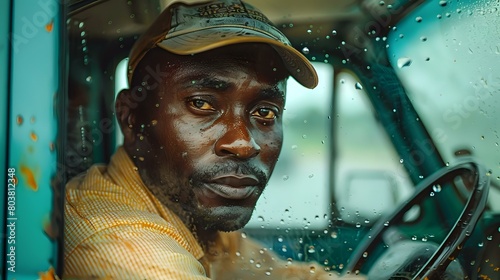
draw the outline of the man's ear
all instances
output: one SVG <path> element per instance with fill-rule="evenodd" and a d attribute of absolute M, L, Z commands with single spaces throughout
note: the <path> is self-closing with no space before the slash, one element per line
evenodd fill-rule
<path fill-rule="evenodd" d="M 131 91 L 128 89 L 122 89 L 118 95 L 115 102 L 115 109 L 116 117 L 120 126 L 122 132 L 124 136 L 125 143 L 134 143 L 136 134 L 135 132 L 136 118 L 134 114 L 132 109 L 137 108 L 137 102 L 134 102 L 131 98 Z"/>

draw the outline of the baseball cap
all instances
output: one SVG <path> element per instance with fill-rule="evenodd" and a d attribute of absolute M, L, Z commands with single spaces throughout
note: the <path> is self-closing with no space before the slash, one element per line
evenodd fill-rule
<path fill-rule="evenodd" d="M 159 47 L 177 55 L 189 55 L 199 53 L 220 47 L 241 43 L 266 43 L 273 47 L 281 57 L 288 71 L 299 83 L 308 88 L 315 88 L 318 82 L 317 73 L 307 58 L 294 48 L 284 34 L 278 30 L 264 14 L 249 4 L 238 0 L 190 1 L 182 1 L 171 0 L 164 10 L 134 45 L 129 56 L 128 71 L 128 80 L 130 85 L 133 73 L 137 65 L 150 49 Z"/>

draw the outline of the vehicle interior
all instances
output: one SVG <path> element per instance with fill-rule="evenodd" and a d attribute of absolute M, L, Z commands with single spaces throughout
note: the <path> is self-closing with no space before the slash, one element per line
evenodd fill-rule
<path fill-rule="evenodd" d="M 284 119 L 285 138 L 280 158 L 272 178 L 258 203 L 251 221 L 240 231 L 288 261 L 317 261 L 325 270 L 340 274 L 364 274 L 370 279 L 500 279 L 500 77 L 500 1 L 493 0 L 246 0 L 266 15 L 314 65 L 321 81 L 316 89 L 308 90 L 290 78 Z M 117 93 L 127 86 L 127 58 L 133 44 L 165 6 L 164 0 L 42 0 L 29 5 L 22 1 L 8 0 L 0 3 L 0 37 L 0 133 L 1 170 L 4 182 L 16 182 L 1 195 L 4 239 L 0 245 L 3 263 L 2 279 L 52 279 L 63 274 L 63 223 L 64 185 L 73 177 L 96 163 L 106 163 L 123 140 L 114 115 L 114 101 Z"/>

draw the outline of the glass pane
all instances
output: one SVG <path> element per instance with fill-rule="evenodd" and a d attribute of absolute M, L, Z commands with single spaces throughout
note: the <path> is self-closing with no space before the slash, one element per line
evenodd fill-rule
<path fill-rule="evenodd" d="M 432 1 L 424 4 L 409 15 L 389 36 L 389 47 L 388 52 L 391 62 L 404 85 L 410 98 L 444 159 L 449 164 L 453 164 L 465 156 L 471 156 L 488 167 L 493 187 L 490 193 L 490 205 L 493 209 L 500 210 L 500 204 L 496 203 L 500 198 L 500 136 L 497 123 L 500 118 L 500 66 L 500 21 L 498 1 L 442 1 L 441 5 Z"/>
<path fill-rule="evenodd" d="M 346 72 L 342 72 L 337 77 L 335 128 L 334 135 L 336 139 L 336 153 L 334 175 L 335 195 L 340 218 L 349 223 L 357 223 L 367 227 L 381 216 L 393 210 L 394 205 L 404 200 L 413 190 L 413 185 L 409 179 L 400 159 L 385 132 L 376 118 L 365 92 L 354 76 Z"/>

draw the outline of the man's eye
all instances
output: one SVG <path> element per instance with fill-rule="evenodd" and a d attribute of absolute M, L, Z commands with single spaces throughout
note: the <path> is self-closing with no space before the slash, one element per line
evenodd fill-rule
<path fill-rule="evenodd" d="M 198 99 L 194 100 L 192 100 L 190 101 L 190 105 L 198 109 L 203 110 L 212 110 L 214 109 L 212 105 L 206 101 Z"/>
<path fill-rule="evenodd" d="M 258 109 L 251 115 L 266 119 L 271 120 L 275 119 L 277 116 L 276 117 L 276 113 L 274 110 L 267 108 L 260 108 Z"/>

